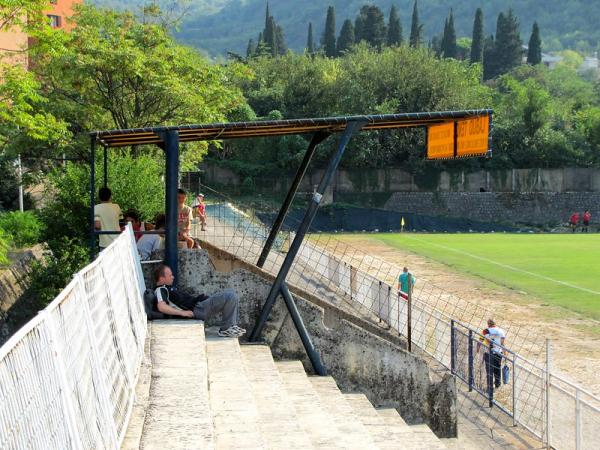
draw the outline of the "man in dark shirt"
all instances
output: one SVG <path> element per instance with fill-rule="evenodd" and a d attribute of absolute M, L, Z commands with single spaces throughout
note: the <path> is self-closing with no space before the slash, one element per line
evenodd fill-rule
<path fill-rule="evenodd" d="M 238 307 L 239 301 L 237 295 L 233 289 L 228 289 L 209 296 L 202 294 L 196 297 L 183 294 L 172 288 L 174 277 L 171 269 L 166 265 L 162 264 L 154 270 L 154 278 L 156 285 L 155 291 L 157 302 L 155 306 L 158 311 L 167 315 L 192 318 L 204 321 L 221 313 L 223 321 L 217 335 L 224 337 L 240 337 L 247 331 L 237 326 L 238 318 Z"/>

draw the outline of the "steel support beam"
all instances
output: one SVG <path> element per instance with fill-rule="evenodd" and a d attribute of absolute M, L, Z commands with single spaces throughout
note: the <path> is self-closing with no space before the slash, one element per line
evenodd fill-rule
<path fill-rule="evenodd" d="M 317 189 L 313 196 L 302 221 L 297 231 L 294 239 L 272 286 L 266 301 L 249 339 L 252 342 L 258 340 L 275 303 L 277 297 L 282 291 L 282 287 L 298 252 L 311 223 L 315 216 L 324 193 L 330 182 L 339 164 L 347 145 L 354 134 L 360 130 L 367 122 L 360 120 L 355 121 L 349 121 L 342 135 L 336 151 L 332 157 Z M 318 368 L 314 367 L 318 374 Z"/>
<path fill-rule="evenodd" d="M 318 145 L 330 136 L 331 132 L 318 131 L 313 135 L 303 159 L 297 171 L 283 203 L 273 224 L 258 260 L 257 266 L 262 268 L 266 260 L 274 242 L 282 226 L 290 206 L 294 198 L 300 183 L 304 176 L 313 155 Z"/>
<path fill-rule="evenodd" d="M 177 130 L 169 130 L 161 133 L 164 144 L 164 149 L 166 157 L 166 190 L 165 201 L 166 221 L 165 262 L 171 269 L 175 278 L 174 284 L 177 284 L 178 259 L 177 237 L 178 229 L 178 206 L 177 199 L 179 168 L 179 134 Z"/>
<path fill-rule="evenodd" d="M 104 187 L 108 187 L 108 160 L 107 147 L 105 146 L 103 150 L 103 177 L 104 177 L 103 181 L 103 185 Z"/>
<path fill-rule="evenodd" d="M 283 282 L 281 286 L 281 293 L 296 329 L 300 337 L 306 352 L 317 375 L 326 376 L 327 372 L 322 362 L 319 354 L 314 346 L 299 312 L 296 304 L 285 282 Z"/>
<path fill-rule="evenodd" d="M 90 195 L 89 218 L 89 230 L 90 234 L 89 241 L 89 251 L 90 261 L 94 261 L 96 250 L 96 242 L 94 218 L 95 194 L 95 158 L 96 136 L 92 136 L 90 143 Z"/>

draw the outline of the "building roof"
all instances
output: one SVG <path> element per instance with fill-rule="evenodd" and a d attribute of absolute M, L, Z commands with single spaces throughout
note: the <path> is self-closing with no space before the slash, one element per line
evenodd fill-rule
<path fill-rule="evenodd" d="M 180 142 L 219 140 L 243 138 L 278 136 L 297 134 L 313 133 L 319 131 L 334 133 L 343 131 L 349 121 L 367 121 L 362 130 L 374 130 L 421 127 L 431 124 L 453 121 L 470 117 L 492 115 L 492 110 L 487 109 L 473 110 L 408 113 L 380 115 L 366 115 L 320 118 L 313 118 L 282 120 L 266 120 L 246 122 L 234 122 L 193 125 L 167 126 L 101 131 L 95 131 L 89 134 L 100 144 L 107 147 L 119 147 L 148 144 L 163 145 L 163 133 L 167 131 L 178 131 Z"/>

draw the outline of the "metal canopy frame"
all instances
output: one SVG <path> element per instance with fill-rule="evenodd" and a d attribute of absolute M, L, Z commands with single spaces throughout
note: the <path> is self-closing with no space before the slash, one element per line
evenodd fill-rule
<path fill-rule="evenodd" d="M 94 229 L 95 179 L 95 154 L 97 143 L 104 148 L 104 186 L 108 185 L 107 158 L 107 149 L 140 145 L 157 145 L 165 151 L 166 165 L 166 189 L 165 206 L 167 222 L 165 250 L 165 263 L 171 267 L 177 280 L 178 263 L 177 234 L 177 198 L 179 163 L 179 147 L 181 142 L 267 137 L 301 134 L 313 135 L 286 197 L 274 222 L 257 263 L 257 267 L 262 267 L 266 260 L 312 157 L 318 145 L 334 133 L 341 133 L 340 140 L 317 189 L 313 195 L 304 217 L 265 302 L 259 318 L 250 336 L 250 341 L 258 341 L 278 295 L 282 296 L 316 374 L 326 375 L 326 370 L 301 318 L 299 311 L 286 283 L 286 278 L 320 205 L 321 200 L 340 162 L 346 148 L 352 137 L 360 131 L 365 131 L 407 128 L 423 128 L 429 125 L 480 116 L 492 116 L 493 111 L 489 109 L 373 115 L 267 121 L 239 122 L 193 125 L 151 127 L 119 130 L 96 131 L 91 133 L 90 156 L 90 252 L 92 259 L 95 254 L 96 235 L 118 232 L 99 232 Z M 490 133 L 488 156 L 491 152 L 491 137 Z"/>

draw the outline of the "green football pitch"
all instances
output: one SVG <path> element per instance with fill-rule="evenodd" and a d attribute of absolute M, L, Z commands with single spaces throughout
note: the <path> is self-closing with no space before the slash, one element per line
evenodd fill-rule
<path fill-rule="evenodd" d="M 460 271 L 478 276 L 498 284 L 522 291 L 539 298 L 548 304 L 561 306 L 589 317 L 600 320 L 600 234 L 415 234 L 411 233 L 393 234 L 383 233 L 369 236 L 390 246 L 419 254 L 453 267 Z"/>

